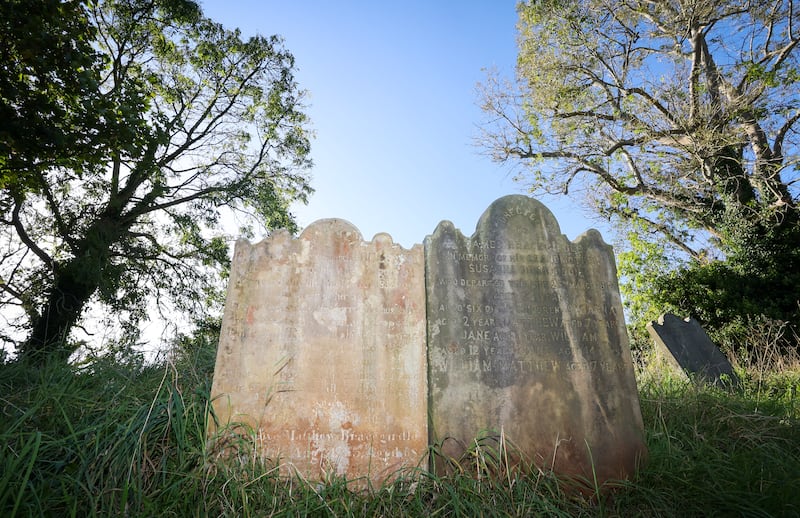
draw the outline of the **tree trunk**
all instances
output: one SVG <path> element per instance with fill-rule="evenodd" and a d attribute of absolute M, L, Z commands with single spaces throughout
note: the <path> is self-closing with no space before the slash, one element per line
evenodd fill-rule
<path fill-rule="evenodd" d="M 98 287 L 98 283 L 82 275 L 75 275 L 81 270 L 78 258 L 74 259 L 58 272 L 53 286 L 48 293 L 47 298 L 33 325 L 30 335 L 20 351 L 22 357 L 34 363 L 43 363 L 49 358 L 65 362 L 75 348 L 68 341 L 68 336 L 80 317 L 85 306 Z"/>
<path fill-rule="evenodd" d="M 34 363 L 43 363 L 49 358 L 65 362 L 76 347 L 68 342 L 70 332 L 79 320 L 86 305 L 102 283 L 111 261 L 109 252 L 113 244 L 117 242 L 122 234 L 119 223 L 108 217 L 104 217 L 97 220 L 86 233 L 86 237 L 80 242 L 75 256 L 67 261 L 55 264 L 53 285 L 47 292 L 47 297 L 33 324 L 29 338 L 24 342 L 20 350 L 20 356 Z"/>

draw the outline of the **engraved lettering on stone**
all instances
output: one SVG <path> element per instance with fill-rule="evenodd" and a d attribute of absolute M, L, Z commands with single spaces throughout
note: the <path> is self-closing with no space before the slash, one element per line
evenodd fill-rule
<path fill-rule="evenodd" d="M 447 472 L 446 457 L 458 458 L 478 434 L 491 430 L 501 434 L 521 449 L 525 461 L 552 468 L 565 475 L 592 478 L 592 460 L 600 481 L 632 474 L 639 456 L 644 454 L 643 429 L 628 343 L 617 285 L 613 254 L 596 231 L 590 231 L 571 243 L 561 234 L 554 217 L 541 203 L 524 196 L 508 196 L 493 203 L 480 219 L 474 236 L 467 238 L 449 222 L 442 222 L 425 243 L 428 316 L 428 353 L 430 369 L 431 441 L 440 445 L 444 456 L 436 459 L 436 470 Z"/>

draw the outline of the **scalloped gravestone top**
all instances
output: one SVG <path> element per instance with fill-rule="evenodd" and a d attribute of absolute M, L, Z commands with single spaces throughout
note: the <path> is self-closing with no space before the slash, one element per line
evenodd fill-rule
<path fill-rule="evenodd" d="M 235 249 L 212 390 L 215 411 L 221 424 L 243 422 L 257 430 L 257 448 L 263 458 L 280 463 L 282 472 L 316 480 L 337 476 L 381 483 L 402 469 L 416 467 L 427 451 L 425 323 L 423 252 L 420 244 L 407 251 L 393 242 L 389 234 L 379 234 L 366 243 L 357 229 L 345 220 L 330 219 L 314 222 L 295 240 L 284 230 L 255 245 L 239 240 Z"/>
<path fill-rule="evenodd" d="M 649 322 L 646 327 L 655 343 L 660 356 L 675 370 L 684 374 L 697 376 L 701 379 L 722 387 L 738 387 L 739 381 L 728 359 L 711 340 L 697 321 L 690 318 L 682 319 L 673 314 L 668 313 L 659 317 L 657 321 Z"/>
<path fill-rule="evenodd" d="M 562 234 L 553 215 L 543 204 L 526 196 L 512 195 L 496 200 L 481 216 L 475 233 L 470 239 L 445 220 L 425 242 L 431 442 L 440 446 L 441 456 L 434 460 L 436 472 L 447 472 L 449 459 L 460 459 L 480 435 L 485 437 L 478 443 L 489 447 L 504 444 L 511 461 L 550 467 L 563 476 L 602 481 L 630 476 L 646 450 L 643 440 L 643 425 L 618 286 L 613 252 L 597 231 L 591 230 L 571 242 Z"/>

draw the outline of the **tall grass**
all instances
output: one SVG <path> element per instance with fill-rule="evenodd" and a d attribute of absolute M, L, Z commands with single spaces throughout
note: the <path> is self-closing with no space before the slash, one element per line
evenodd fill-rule
<path fill-rule="evenodd" d="M 641 377 L 639 383 L 650 459 L 633 481 L 620 482 L 617 489 L 599 498 L 565 491 L 552 474 L 535 469 L 524 475 L 510 471 L 486 478 L 466 469 L 444 477 L 424 472 L 384 487 L 362 492 L 341 479 L 325 485 L 299 479 L 281 479 L 273 466 L 262 464 L 252 450 L 253 439 L 245 433 L 233 438 L 239 455 L 224 457 L 205 445 L 214 351 L 203 351 L 149 367 L 137 361 L 124 362 L 99 360 L 81 368 L 52 365 L 36 369 L 12 363 L 0 367 L 0 516 L 367 516 L 800 516 L 800 363 L 767 372 L 744 361 L 739 366 L 744 385 L 740 392 L 728 392 L 666 377 Z"/>

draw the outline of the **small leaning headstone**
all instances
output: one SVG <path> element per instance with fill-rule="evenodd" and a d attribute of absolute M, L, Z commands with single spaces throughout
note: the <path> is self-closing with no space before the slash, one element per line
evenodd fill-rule
<path fill-rule="evenodd" d="M 472 463 L 480 447 L 479 437 L 494 437 L 492 459 L 514 465 L 525 463 L 593 484 L 631 476 L 646 451 L 637 389 L 619 292 L 613 253 L 597 231 L 591 230 L 571 242 L 562 234 L 553 215 L 543 204 L 526 196 L 512 195 L 496 200 L 483 214 L 472 237 L 466 237 L 448 221 L 442 222 L 425 242 L 431 440 L 441 454 L 435 459 L 435 471 L 447 473 L 453 462 Z"/>
<path fill-rule="evenodd" d="M 308 480 L 326 480 L 334 477 L 367 480 L 379 485 L 403 469 L 416 467 L 427 453 L 425 323 L 423 253 L 420 244 L 407 251 L 395 243 L 388 234 L 379 234 L 366 243 L 357 229 L 345 220 L 330 219 L 314 222 L 295 239 L 283 230 L 256 244 L 239 240 L 235 248 L 212 389 L 213 405 L 220 424 L 243 423 L 256 430 L 257 452 L 264 460 L 278 464 L 284 474 L 299 474 Z"/>
<path fill-rule="evenodd" d="M 668 313 L 659 317 L 657 321 L 649 322 L 646 327 L 656 346 L 659 356 L 665 360 L 670 367 L 677 371 L 721 387 L 738 387 L 739 381 L 728 359 L 712 341 L 697 321 L 691 318 L 682 319 L 673 314 Z"/>

